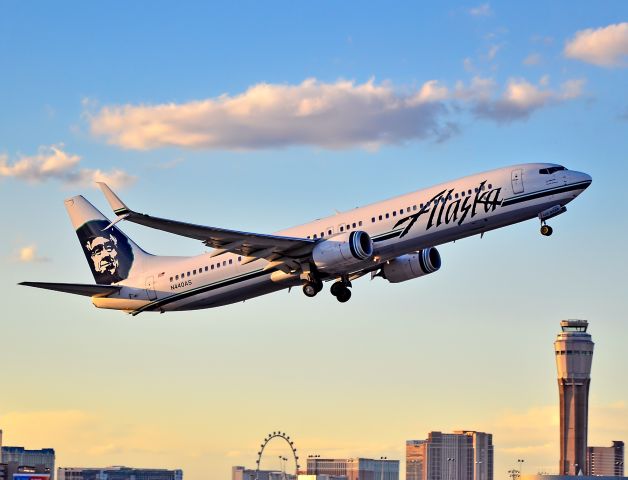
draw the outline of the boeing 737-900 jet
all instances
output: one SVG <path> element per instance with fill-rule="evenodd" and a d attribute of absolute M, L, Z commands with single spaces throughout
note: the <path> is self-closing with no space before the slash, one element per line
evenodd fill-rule
<path fill-rule="evenodd" d="M 312 298 L 323 289 L 323 281 L 333 281 L 330 293 L 343 303 L 351 299 L 351 281 L 367 274 L 395 284 L 436 272 L 441 267 L 441 257 L 435 246 L 534 218 L 540 219 L 542 235 L 549 236 L 553 231 L 546 221 L 566 211 L 566 206 L 591 184 L 591 176 L 555 164 L 531 163 L 496 169 L 351 210 L 272 234 L 260 234 L 199 225 L 150 216 L 130 210 L 106 184 L 99 184 L 117 217 L 112 223 L 82 196 L 75 196 L 64 202 L 96 284 L 25 282 L 20 284 L 92 297 L 95 307 L 122 310 L 135 315 L 142 312 L 163 312 L 199 309 L 226 305 L 295 286 L 302 286 L 305 295 Z M 213 250 L 209 253 L 189 257 L 157 256 L 145 252 L 117 227 L 122 220 L 202 241 Z"/>

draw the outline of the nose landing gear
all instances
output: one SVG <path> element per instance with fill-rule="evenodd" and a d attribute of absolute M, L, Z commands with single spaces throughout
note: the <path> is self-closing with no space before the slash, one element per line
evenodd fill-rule
<path fill-rule="evenodd" d="M 543 236 L 551 236 L 553 232 L 553 231 L 552 227 L 544 223 L 541 225 L 540 232 Z"/>

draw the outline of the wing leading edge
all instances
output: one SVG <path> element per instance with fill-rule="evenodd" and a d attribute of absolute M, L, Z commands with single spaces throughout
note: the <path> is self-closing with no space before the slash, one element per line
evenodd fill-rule
<path fill-rule="evenodd" d="M 261 258 L 270 262 L 266 268 L 278 268 L 284 270 L 294 270 L 300 267 L 298 260 L 310 255 L 316 241 L 309 239 L 254 233 L 200 225 L 155 217 L 130 210 L 110 188 L 105 183 L 97 182 L 114 212 L 118 217 L 113 223 L 124 220 L 178 235 L 199 240 L 206 245 L 215 249 L 211 256 L 217 256 L 226 253 L 234 253 L 247 257 L 241 263 L 246 264 Z"/>

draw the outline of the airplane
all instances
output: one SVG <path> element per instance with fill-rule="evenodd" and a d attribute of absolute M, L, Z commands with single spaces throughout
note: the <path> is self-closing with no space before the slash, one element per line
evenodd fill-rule
<path fill-rule="evenodd" d="M 315 297 L 323 288 L 324 281 L 332 281 L 330 292 L 342 304 L 351 298 L 352 281 L 367 274 L 396 284 L 439 271 L 442 261 L 436 246 L 535 218 L 541 222 L 541 235 L 550 236 L 553 230 L 546 221 L 567 211 L 565 206 L 592 184 L 591 176 L 551 163 L 528 163 L 501 168 L 469 176 L 317 220 L 272 234 L 261 234 L 200 225 L 155 217 L 133 211 L 104 183 L 98 184 L 116 216 L 114 221 L 109 220 L 81 195 L 65 200 L 65 206 L 95 280 L 96 284 L 25 282 L 19 284 L 91 297 L 95 307 L 119 310 L 135 315 L 144 312 L 167 312 L 208 308 L 231 304 L 281 290 L 301 286 L 306 297 Z M 201 241 L 211 252 L 195 256 L 156 256 L 145 252 L 116 226 L 124 220 Z"/>

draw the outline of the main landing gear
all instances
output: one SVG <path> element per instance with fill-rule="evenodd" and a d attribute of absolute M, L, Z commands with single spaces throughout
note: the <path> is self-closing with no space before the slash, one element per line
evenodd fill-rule
<path fill-rule="evenodd" d="M 340 279 L 331 285 L 330 292 L 339 302 L 344 303 L 348 301 L 351 297 L 351 282 L 347 279 Z M 317 279 L 315 280 L 309 280 L 302 285 L 303 293 L 308 297 L 315 297 L 323 288 L 323 282 Z"/>
<path fill-rule="evenodd" d="M 313 297 L 317 295 L 323 288 L 323 282 L 319 280 L 311 281 L 306 282 L 303 286 L 303 290 L 304 294 L 308 297 Z"/>
<path fill-rule="evenodd" d="M 351 290 L 348 288 L 352 286 L 351 285 L 350 281 L 346 280 L 340 280 L 331 285 L 330 292 L 339 302 L 344 303 L 348 301 L 351 297 Z"/>
<path fill-rule="evenodd" d="M 541 225 L 540 232 L 543 236 L 551 236 L 553 232 L 553 231 L 552 227 L 544 223 Z"/>

